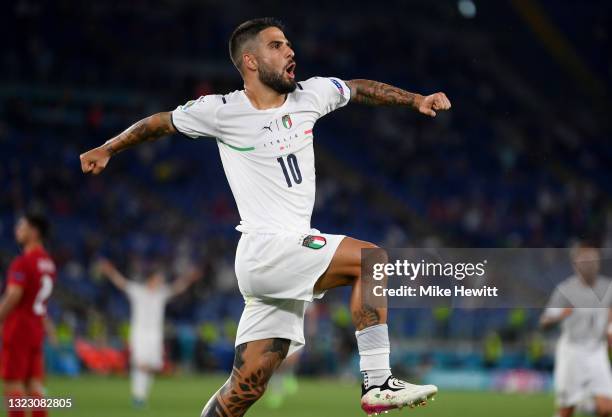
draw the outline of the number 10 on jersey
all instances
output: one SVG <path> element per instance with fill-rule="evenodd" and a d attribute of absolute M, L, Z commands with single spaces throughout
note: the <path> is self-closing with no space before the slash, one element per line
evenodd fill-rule
<path fill-rule="evenodd" d="M 295 184 L 300 184 L 302 181 L 302 176 L 299 167 L 297 157 L 293 154 L 288 154 L 286 157 L 286 164 L 282 156 L 277 159 L 282 169 L 288 187 L 292 187 L 292 179 Z M 287 167 L 288 166 L 291 173 L 291 179 Z"/>

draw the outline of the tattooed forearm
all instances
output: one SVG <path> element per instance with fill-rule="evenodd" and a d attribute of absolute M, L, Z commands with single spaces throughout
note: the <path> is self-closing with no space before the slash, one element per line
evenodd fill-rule
<path fill-rule="evenodd" d="M 105 143 L 102 147 L 112 155 L 137 144 L 147 141 L 155 140 L 165 135 L 175 132 L 171 119 L 170 112 L 164 112 L 155 114 L 139 121 L 117 136 Z"/>
<path fill-rule="evenodd" d="M 408 106 L 417 108 L 422 96 L 381 82 L 363 79 L 355 79 L 346 82 L 351 90 L 351 101 L 371 105 L 389 105 Z"/>

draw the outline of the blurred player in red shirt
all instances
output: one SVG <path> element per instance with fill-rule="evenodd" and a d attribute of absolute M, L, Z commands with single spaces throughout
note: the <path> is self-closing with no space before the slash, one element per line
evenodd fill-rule
<path fill-rule="evenodd" d="M 44 371 L 43 346 L 45 330 L 51 326 L 46 316 L 47 302 L 52 291 L 56 275 L 55 265 L 42 245 L 48 231 L 48 223 L 43 217 L 33 214 L 27 214 L 20 218 L 15 228 L 15 239 L 22 249 L 22 254 L 13 260 L 9 268 L 5 290 L 0 302 L 0 325 L 2 329 L 2 350 L 0 358 L 0 370 L 3 378 L 6 399 L 15 399 L 27 397 L 34 398 L 43 396 L 43 383 Z M 9 407 L 8 417 L 25 417 L 25 409 Z M 32 409 L 32 417 L 44 417 L 48 413 L 43 409 Z"/>

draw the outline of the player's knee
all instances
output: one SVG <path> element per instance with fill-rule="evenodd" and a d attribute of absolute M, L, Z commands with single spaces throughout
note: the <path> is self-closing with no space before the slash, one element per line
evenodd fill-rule
<path fill-rule="evenodd" d="M 381 264 L 386 264 L 389 258 L 386 250 L 370 242 L 364 242 L 364 245 L 362 246 L 361 263 L 365 263 L 366 265 Z M 359 265 L 359 275 L 361 275 L 361 265 Z"/>
<path fill-rule="evenodd" d="M 372 249 L 372 255 L 377 262 L 380 263 L 387 263 L 389 259 L 389 258 L 388 254 L 386 250 L 374 244 L 370 244 L 373 246 L 369 249 Z"/>
<path fill-rule="evenodd" d="M 29 395 L 41 396 L 44 391 L 44 387 L 42 381 L 36 380 L 30 380 L 26 382 L 25 389 Z"/>
<path fill-rule="evenodd" d="M 349 285 L 354 285 L 357 281 L 361 279 L 362 273 L 362 264 L 366 265 L 383 264 L 388 262 L 388 255 L 386 250 L 381 248 L 373 243 L 364 241 L 361 244 L 359 248 L 360 252 L 359 256 L 355 258 L 355 264 L 351 266 L 350 272 L 348 272 L 346 278 L 351 280 Z"/>
<path fill-rule="evenodd" d="M 269 381 L 272 377 L 276 369 L 280 366 L 286 355 L 286 351 L 283 356 L 280 356 L 271 358 L 270 355 L 264 355 L 258 362 L 258 367 L 251 375 L 248 379 L 253 386 L 258 388 L 262 395 L 266 389 Z"/>
<path fill-rule="evenodd" d="M 5 380 L 3 386 L 4 384 L 4 391 L 8 393 L 15 394 L 25 394 L 25 387 L 22 381 Z"/>

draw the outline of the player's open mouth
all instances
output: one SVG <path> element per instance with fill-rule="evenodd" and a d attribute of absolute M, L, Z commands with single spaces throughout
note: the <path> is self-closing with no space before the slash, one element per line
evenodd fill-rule
<path fill-rule="evenodd" d="M 295 77 L 295 73 L 296 63 L 290 63 L 286 68 L 286 72 L 288 76 L 292 79 L 296 78 Z"/>

